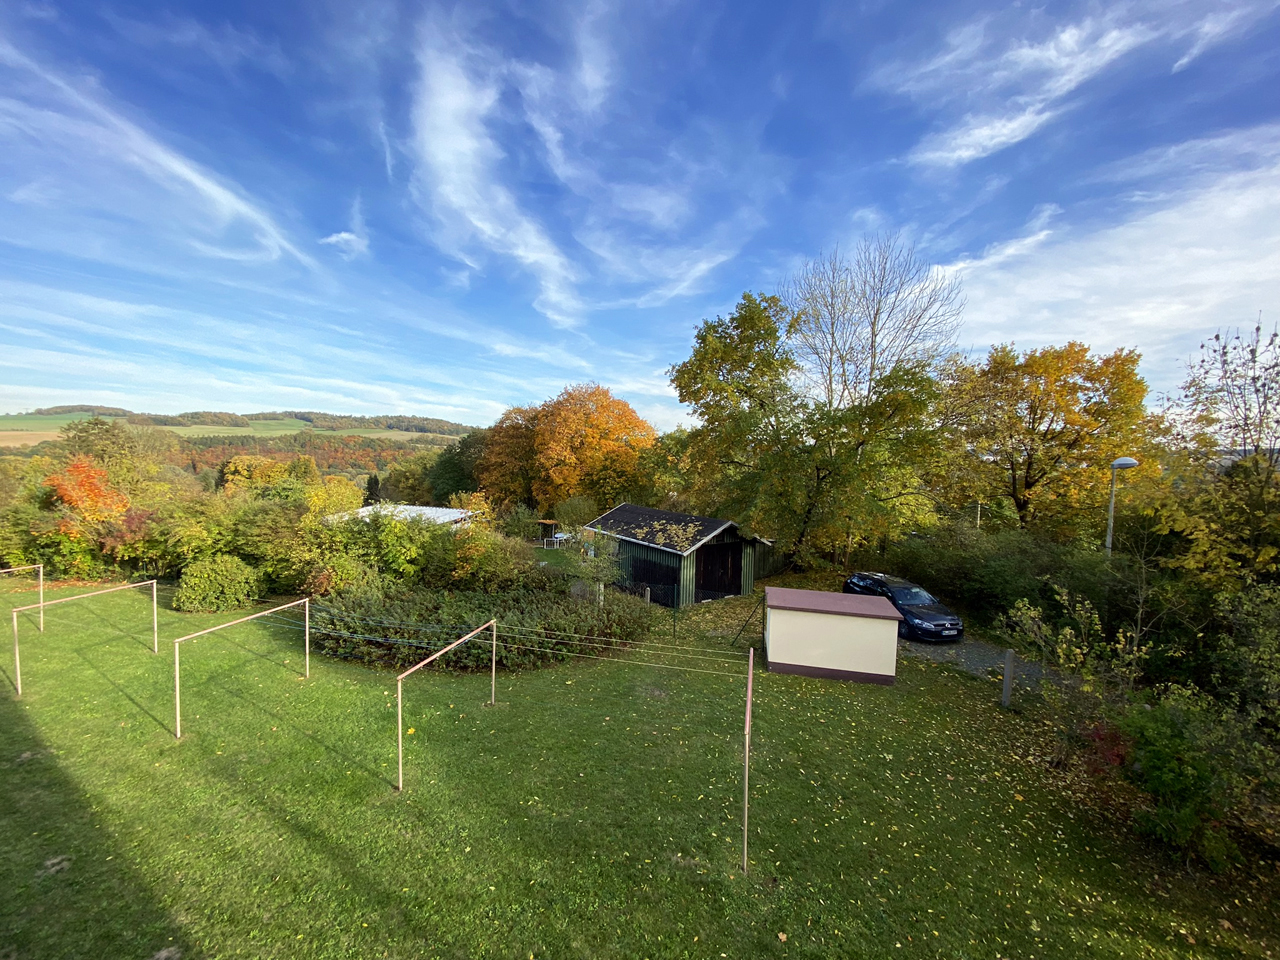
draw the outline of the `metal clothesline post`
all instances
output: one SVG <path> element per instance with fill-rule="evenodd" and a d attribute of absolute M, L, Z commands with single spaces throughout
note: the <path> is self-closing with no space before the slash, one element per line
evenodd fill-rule
<path fill-rule="evenodd" d="M 749 767 L 754 666 L 754 647 L 750 649 L 745 716 L 744 737 L 744 786 L 743 809 L 743 846 L 742 871 L 745 876 L 748 870 L 748 827 L 749 805 Z"/>
<path fill-rule="evenodd" d="M 42 633 L 44 629 L 44 581 L 43 577 L 44 565 L 41 563 L 0 569 L 0 573 L 16 573 L 33 570 L 37 572 L 38 586 L 38 593 L 40 612 L 39 629 Z M 37 605 L 32 605 L 22 609 L 30 609 Z"/>
<path fill-rule="evenodd" d="M 12 608 L 13 620 L 14 651 L 15 671 L 15 686 L 18 696 L 21 696 L 20 659 L 18 613 L 38 608 L 40 629 L 43 633 L 45 607 L 139 587 L 152 586 L 153 600 L 153 649 L 156 645 L 157 624 L 155 580 L 142 581 L 57 599 L 45 602 L 43 596 L 43 564 L 15 569 L 39 569 L 39 603 Z"/>
<path fill-rule="evenodd" d="M 398 772 L 397 791 L 403 791 L 403 722 L 402 718 L 403 680 L 407 677 L 485 631 L 492 628 L 496 639 L 496 620 L 491 620 L 476 628 L 457 640 L 401 673 L 397 678 L 397 732 L 398 754 Z"/>
<path fill-rule="evenodd" d="M 15 683 L 18 697 L 21 697 L 22 692 L 18 633 L 18 614 L 15 609 L 12 614 L 13 625 L 14 647 Z"/>
<path fill-rule="evenodd" d="M 179 652 L 180 644 L 180 640 L 174 640 L 174 668 L 175 690 L 175 738 L 180 740 L 181 736 L 180 682 Z"/>
<path fill-rule="evenodd" d="M 178 648 L 181 643 L 222 629 L 240 624 L 287 609 L 302 605 L 309 611 L 309 598 L 304 598 L 213 627 L 202 630 L 174 640 L 175 698 L 175 739 L 181 739 L 179 652 Z M 306 643 L 308 649 L 306 655 L 306 674 L 309 678 L 309 629 L 306 629 Z"/>
<path fill-rule="evenodd" d="M 496 705 L 496 655 L 497 633 L 497 625 L 495 620 L 492 625 L 491 670 L 491 695 L 490 706 Z"/>

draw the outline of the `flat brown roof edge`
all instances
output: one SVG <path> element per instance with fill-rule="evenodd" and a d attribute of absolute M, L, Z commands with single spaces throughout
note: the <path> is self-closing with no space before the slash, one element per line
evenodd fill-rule
<path fill-rule="evenodd" d="M 882 613 L 852 610 L 842 610 L 830 608 L 820 608 L 809 606 L 802 606 L 783 603 L 768 604 L 768 609 L 842 616 L 858 617 L 869 619 L 902 620 L 902 615 L 893 609 L 891 613 Z"/>
<path fill-rule="evenodd" d="M 899 621 L 904 618 L 889 601 L 881 597 L 801 590 L 792 588 L 766 587 L 766 608 L 811 613 Z"/>

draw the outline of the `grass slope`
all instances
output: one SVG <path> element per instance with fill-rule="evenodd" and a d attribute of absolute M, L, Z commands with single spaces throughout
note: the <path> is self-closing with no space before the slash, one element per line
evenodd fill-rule
<path fill-rule="evenodd" d="M 148 598 L 128 592 L 49 609 L 46 634 L 23 628 L 24 697 L 0 696 L 0 957 L 154 957 L 173 947 L 192 957 L 1100 957 L 1269 956 L 1279 952 L 1271 886 L 1245 878 L 1228 888 L 1181 872 L 1096 818 L 1037 761 L 1038 730 L 1023 717 L 994 709 L 988 683 L 905 662 L 897 686 L 880 689 L 758 673 L 753 746 L 750 875 L 739 871 L 743 680 L 591 660 L 499 679 L 499 707 L 488 708 L 489 677 L 422 672 L 406 682 L 406 792 L 395 794 L 395 681 L 391 675 L 317 657 L 304 681 L 298 632 L 261 621 L 195 641 L 183 649 L 183 741 L 172 738 L 172 657 L 164 640 L 231 618 L 161 612 L 162 654 L 151 654 Z M 0 582 L 0 616 L 33 596 Z"/>

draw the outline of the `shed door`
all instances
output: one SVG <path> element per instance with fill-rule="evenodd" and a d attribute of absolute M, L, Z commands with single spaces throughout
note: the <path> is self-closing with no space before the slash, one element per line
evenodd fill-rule
<path fill-rule="evenodd" d="M 739 595 L 741 591 L 742 542 L 731 543 L 711 544 L 704 546 L 697 551 L 696 580 L 696 591 L 727 595 Z M 711 598 L 699 596 L 698 600 Z"/>

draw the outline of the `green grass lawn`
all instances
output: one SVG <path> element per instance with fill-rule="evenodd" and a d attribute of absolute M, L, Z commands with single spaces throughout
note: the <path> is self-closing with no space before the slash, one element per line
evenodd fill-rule
<path fill-rule="evenodd" d="M 990 683 L 905 661 L 897 685 L 885 689 L 758 673 L 753 736 L 750 873 L 740 874 L 743 683 L 738 662 L 701 664 L 739 676 L 681 673 L 625 662 L 586 661 L 498 678 L 498 707 L 488 708 L 489 677 L 420 672 L 406 682 L 406 792 L 396 794 L 394 676 L 317 656 L 305 681 L 298 632 L 261 621 L 192 642 L 183 649 L 183 740 L 173 740 L 171 638 L 230 618 L 161 612 L 161 656 L 151 654 L 148 598 L 130 591 L 48 609 L 46 634 L 23 622 L 23 697 L 0 696 L 0 958 L 86 958 L 221 957 L 1036 957 L 1280 956 L 1275 877 L 1194 875 L 1142 847 L 1039 759 L 1046 747 L 1033 720 L 996 709 Z M 34 596 L 0 581 L 0 616 Z M 679 640 L 689 643 L 706 607 L 682 623 Z"/>
<path fill-rule="evenodd" d="M 311 426 L 308 422 L 294 418 L 250 421 L 250 427 L 208 425 L 178 426 L 166 426 L 162 428 L 183 436 L 197 437 L 214 436 L 277 436 L 297 433 Z"/>
<path fill-rule="evenodd" d="M 575 570 L 579 568 L 581 556 L 577 544 L 569 547 L 550 549 L 538 546 L 533 548 L 536 561 L 547 564 L 552 569 L 564 571 Z"/>
<path fill-rule="evenodd" d="M 55 432 L 68 423 L 90 418 L 90 414 L 77 414 L 49 415 L 17 414 L 0 414 L 0 431 L 14 431 L 19 430 L 41 432 L 51 431 Z M 108 421 L 122 418 L 107 417 Z"/>

